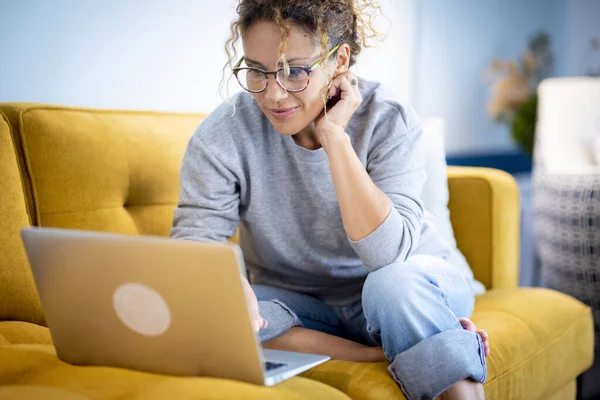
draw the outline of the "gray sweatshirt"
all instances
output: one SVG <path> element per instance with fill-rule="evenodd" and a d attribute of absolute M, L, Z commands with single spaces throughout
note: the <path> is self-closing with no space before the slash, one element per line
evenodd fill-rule
<path fill-rule="evenodd" d="M 466 275 L 472 274 L 463 257 L 436 232 L 434 216 L 425 214 L 420 196 L 426 178 L 421 143 L 421 125 L 418 117 L 412 109 L 396 102 L 376 83 L 361 79 L 359 86 L 363 101 L 348 123 L 346 130 L 355 151 L 373 181 L 392 201 L 394 205 L 382 224 L 364 238 L 353 242 L 346 234 L 333 184 L 328 158 L 323 148 L 311 150 L 296 145 L 292 137 L 282 135 L 275 130 L 248 92 L 239 93 L 213 111 L 196 130 L 189 143 L 182 163 L 180 197 L 171 232 L 173 238 L 209 242 L 223 242 L 240 228 L 240 244 L 251 281 L 275 286 L 315 296 L 331 304 L 343 304 L 360 299 L 362 285 L 368 273 L 396 261 L 403 261 L 415 251 L 449 258 L 456 257 Z"/>

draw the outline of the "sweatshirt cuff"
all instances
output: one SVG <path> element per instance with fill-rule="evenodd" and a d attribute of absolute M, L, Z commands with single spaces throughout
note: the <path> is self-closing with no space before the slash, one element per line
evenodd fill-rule
<path fill-rule="evenodd" d="M 364 238 L 357 241 L 352 240 L 347 234 L 347 238 L 351 246 L 363 262 L 368 270 L 372 272 L 377 270 L 393 262 L 400 254 L 404 252 L 401 247 L 410 246 L 410 240 L 403 238 L 405 230 L 403 218 L 393 205 L 390 211 L 386 218 L 377 228 Z"/>
<path fill-rule="evenodd" d="M 260 315 L 267 321 L 267 327 L 260 329 L 258 337 L 261 345 L 282 335 L 295 326 L 303 326 L 297 315 L 285 304 L 278 300 L 271 300 L 269 301 L 258 301 Z"/>

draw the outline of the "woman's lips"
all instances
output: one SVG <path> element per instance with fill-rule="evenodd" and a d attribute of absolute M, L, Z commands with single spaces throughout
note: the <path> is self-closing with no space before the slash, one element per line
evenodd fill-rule
<path fill-rule="evenodd" d="M 276 109 L 270 109 L 269 112 L 276 118 L 281 119 L 285 119 L 292 115 L 297 109 L 299 107 L 292 107 L 294 108 Z"/>

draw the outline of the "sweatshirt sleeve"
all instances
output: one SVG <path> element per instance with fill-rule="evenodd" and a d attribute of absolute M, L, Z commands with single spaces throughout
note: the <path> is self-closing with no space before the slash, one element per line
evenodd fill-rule
<path fill-rule="evenodd" d="M 205 242 L 224 242 L 235 234 L 240 222 L 239 215 L 240 192 L 238 180 L 234 172 L 215 156 L 206 144 L 202 143 L 198 135 L 194 135 L 189 143 L 184 156 L 180 173 L 180 198 L 174 213 L 173 226 L 170 233 L 171 238 L 184 239 Z"/>
<path fill-rule="evenodd" d="M 416 246 L 420 236 L 421 222 L 424 211 L 423 204 L 420 198 L 426 177 L 424 166 L 424 157 L 421 145 L 422 130 L 420 121 L 414 110 L 397 105 L 393 112 L 382 117 L 383 122 L 376 127 L 372 139 L 375 143 L 367 156 L 367 172 L 375 184 L 391 199 L 393 206 L 384 221 L 366 237 L 356 241 L 347 236 L 349 242 L 368 270 L 373 272 L 393 262 L 402 262 L 410 255 Z"/>

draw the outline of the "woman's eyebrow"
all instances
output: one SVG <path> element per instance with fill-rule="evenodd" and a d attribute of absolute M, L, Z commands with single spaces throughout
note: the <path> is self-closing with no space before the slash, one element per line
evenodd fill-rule
<path fill-rule="evenodd" d="M 288 63 L 290 63 L 304 60 L 305 61 L 309 59 L 310 58 L 304 57 L 296 57 L 298 58 L 287 59 Z"/>
<path fill-rule="evenodd" d="M 263 64 L 257 61 L 244 57 L 244 61 L 248 64 L 253 64 L 261 67 L 266 68 Z M 294 58 L 287 60 L 289 64 L 290 63 L 291 63 L 304 60 L 308 60 L 309 59 L 305 57 L 302 57 L 298 58 Z"/>
<path fill-rule="evenodd" d="M 246 57 L 244 57 L 244 61 L 248 64 L 254 64 L 260 66 L 264 68 L 265 66 L 259 62 L 257 61 L 255 61 Z"/>

